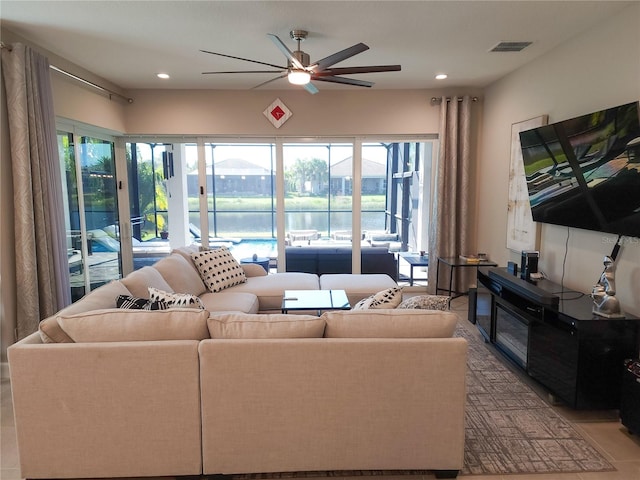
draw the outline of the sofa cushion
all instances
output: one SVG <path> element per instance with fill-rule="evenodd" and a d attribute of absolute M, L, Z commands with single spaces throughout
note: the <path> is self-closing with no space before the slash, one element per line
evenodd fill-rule
<path fill-rule="evenodd" d="M 236 285 L 226 290 L 230 292 L 242 292 L 255 294 L 258 298 L 260 311 L 270 311 L 275 310 L 280 311 L 282 306 L 282 301 L 285 290 L 317 290 L 319 287 L 318 275 L 313 274 L 294 272 L 281 272 L 264 276 L 252 277 L 248 278 L 246 283 Z"/>
<path fill-rule="evenodd" d="M 168 308 L 177 308 L 175 307 L 205 309 L 204 305 L 198 296 L 187 293 L 182 293 L 166 292 L 150 286 L 148 289 L 150 301 L 155 302 L 162 302 L 166 304 Z"/>
<path fill-rule="evenodd" d="M 153 267 L 160 272 L 162 276 L 171 287 L 174 292 L 189 293 L 197 296 L 208 291 L 192 261 L 187 261 L 183 255 L 176 253 L 163 258 L 154 264 Z"/>
<path fill-rule="evenodd" d="M 124 278 L 121 281 L 130 292 L 134 296 L 141 298 L 148 298 L 148 287 L 153 287 L 165 291 L 174 292 L 171 287 L 162 276 L 159 271 L 152 267 L 146 266 L 138 270 L 133 271 Z"/>
<path fill-rule="evenodd" d="M 392 287 L 379 292 L 358 302 L 353 308 L 353 310 L 376 309 L 387 309 L 396 308 L 402 301 L 402 287 Z"/>
<path fill-rule="evenodd" d="M 172 254 L 178 254 L 185 258 L 190 265 L 197 271 L 191 254 L 208 250 L 202 247 L 197 245 L 192 245 L 188 246 L 180 247 L 172 250 Z M 245 273 L 246 277 L 261 276 L 267 275 L 267 273 L 261 265 L 253 264 L 240 264 Z"/>
<path fill-rule="evenodd" d="M 43 343 L 74 343 L 73 339 L 62 329 L 58 322 L 56 317 L 52 316 L 42 320 L 39 324 L 39 333 Z"/>
<path fill-rule="evenodd" d="M 328 338 L 445 338 L 452 337 L 457 323 L 457 316 L 452 312 L 447 312 L 428 310 L 392 310 L 379 309 L 371 310 L 333 311 L 323 313 L 321 318 L 325 318 L 326 324 L 324 336 Z"/>
<path fill-rule="evenodd" d="M 192 245 L 178 247 L 172 250 L 170 254 L 179 254 L 185 258 L 189 262 L 193 264 L 193 261 L 191 257 L 191 253 L 196 253 L 202 251 L 201 245 L 195 244 L 190 244 Z M 194 267 L 195 269 L 195 264 Z"/>
<path fill-rule="evenodd" d="M 320 288 L 326 290 L 333 290 L 340 289 L 345 291 L 352 306 L 356 305 L 359 301 L 376 293 L 387 288 L 396 287 L 397 285 L 393 278 L 385 274 L 325 274 L 320 277 Z"/>
<path fill-rule="evenodd" d="M 210 313 L 205 310 L 183 309 L 174 309 L 159 311 L 130 310 L 114 309 L 103 309 L 70 316 L 56 316 L 55 318 L 66 335 L 76 343 L 93 342 L 151 341 L 166 340 L 201 340 L 209 337 L 206 321 Z"/>
<path fill-rule="evenodd" d="M 243 269 L 227 248 L 223 246 L 215 249 L 191 254 L 195 265 L 198 270 L 203 281 L 209 291 L 214 292 L 218 292 L 228 287 L 243 283 L 247 280 Z"/>
<path fill-rule="evenodd" d="M 259 301 L 255 294 L 247 292 L 234 292 L 226 290 L 225 291 L 213 293 L 209 292 L 201 295 L 200 298 L 204 305 L 206 310 L 210 312 L 224 312 L 228 313 L 233 312 L 250 313 L 258 313 L 259 309 Z"/>
<path fill-rule="evenodd" d="M 245 273 L 246 277 L 264 276 L 268 275 L 267 271 L 259 264 L 245 263 L 247 264 L 240 264 Z"/>
<path fill-rule="evenodd" d="M 55 318 L 56 315 L 70 315 L 99 309 L 112 308 L 116 308 L 116 300 L 119 295 L 130 295 L 130 291 L 125 287 L 121 280 L 116 280 L 99 287 L 88 294 L 76 302 L 66 307 L 53 316 L 43 320 L 39 325 L 39 332 L 43 343 L 51 343 L 70 342 L 71 340 L 60 328 Z"/>
<path fill-rule="evenodd" d="M 366 232 L 366 239 L 374 241 L 398 241 L 399 237 L 398 233 L 392 233 L 375 231 Z"/>
<path fill-rule="evenodd" d="M 98 309 L 111 308 L 115 308 L 117 295 L 131 295 L 131 292 L 127 289 L 122 280 L 114 280 L 91 291 L 87 294 L 77 301 L 60 310 L 57 314 L 69 315 Z"/>
<path fill-rule="evenodd" d="M 226 339 L 266 339 L 301 338 L 322 338 L 325 326 L 325 320 L 317 316 L 303 315 L 271 314 L 212 314 L 207 322 L 211 338 Z"/>
<path fill-rule="evenodd" d="M 116 307 L 122 309 L 145 310 L 164 310 L 169 308 L 167 304 L 160 300 L 151 300 L 143 298 L 139 298 L 128 295 L 119 295 L 116 300 Z"/>
<path fill-rule="evenodd" d="M 399 309 L 416 309 L 439 310 L 445 311 L 449 309 L 451 297 L 440 295 L 417 295 L 409 298 L 401 302 L 397 307 Z"/>

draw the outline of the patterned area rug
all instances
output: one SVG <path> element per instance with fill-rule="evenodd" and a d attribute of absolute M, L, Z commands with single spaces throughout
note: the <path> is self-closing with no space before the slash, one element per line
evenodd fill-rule
<path fill-rule="evenodd" d="M 456 335 L 467 339 L 469 345 L 467 385 L 466 429 L 465 436 L 465 463 L 461 475 L 481 475 L 588 472 L 611 471 L 616 470 L 572 425 L 558 414 L 498 359 L 478 337 L 459 326 L 456 331 Z M 431 472 L 425 471 L 358 471 L 303 472 L 233 475 L 234 480 L 328 477 L 423 475 Z"/>
<path fill-rule="evenodd" d="M 462 327 L 458 327 L 456 335 L 466 338 L 469 344 L 467 383 L 467 394 L 465 458 L 464 474 L 562 473 L 578 472 L 611 471 L 615 469 L 572 425 L 558 414 L 487 349 L 482 340 L 472 335 Z"/>

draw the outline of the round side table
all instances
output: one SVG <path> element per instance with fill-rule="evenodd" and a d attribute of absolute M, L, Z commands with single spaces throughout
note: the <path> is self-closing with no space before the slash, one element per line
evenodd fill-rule
<path fill-rule="evenodd" d="M 246 258 L 242 258 L 240 261 L 241 264 L 257 264 L 263 267 L 268 274 L 269 270 L 269 261 L 270 261 L 268 257 L 258 257 L 254 260 L 251 256 Z"/>

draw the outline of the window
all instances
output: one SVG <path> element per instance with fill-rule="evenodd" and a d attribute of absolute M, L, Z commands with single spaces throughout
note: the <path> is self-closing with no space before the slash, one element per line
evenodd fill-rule
<path fill-rule="evenodd" d="M 207 210 L 210 236 L 215 238 L 250 239 L 274 239 L 276 235 L 275 226 L 275 152 L 273 144 L 217 144 L 207 143 L 205 147 L 207 195 Z"/>
<path fill-rule="evenodd" d="M 285 210 L 285 228 L 289 243 L 308 242 L 322 239 L 350 241 L 352 226 L 352 180 L 353 146 L 349 144 L 328 143 L 324 144 L 302 144 L 286 143 L 283 148 L 285 192 L 284 204 Z"/>

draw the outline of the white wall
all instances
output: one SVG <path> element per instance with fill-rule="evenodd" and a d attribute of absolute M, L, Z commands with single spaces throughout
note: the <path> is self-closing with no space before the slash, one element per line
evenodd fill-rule
<path fill-rule="evenodd" d="M 446 92 L 427 90 L 368 90 L 364 89 L 321 91 L 317 95 L 312 95 L 301 89 L 281 91 L 263 90 L 223 91 L 207 90 L 136 90 L 130 92 L 134 103 L 126 107 L 126 131 L 130 134 L 138 134 L 258 136 L 343 136 L 366 135 L 409 135 L 437 133 L 439 107 L 430 105 L 431 96 L 439 96 Z M 265 117 L 262 112 L 278 97 L 293 113 L 292 117 L 277 130 Z"/>
<path fill-rule="evenodd" d="M 478 247 L 503 266 L 508 260 L 519 261 L 518 255 L 506 249 L 506 233 L 511 124 L 548 113 L 550 123 L 640 99 L 640 4 L 633 4 L 619 14 L 492 85 L 485 90 L 484 112 L 478 180 Z M 569 236 L 564 275 L 564 286 L 589 293 L 603 270 L 602 257 L 611 253 L 616 236 L 550 225 L 540 225 L 542 236 L 540 248 L 541 256 L 541 269 L 554 281 L 559 283 L 562 277 L 567 231 Z M 627 239 L 618 259 L 616 273 L 617 296 L 628 313 L 640 314 L 640 239 Z"/>
<path fill-rule="evenodd" d="M 123 100 L 117 98 L 111 99 L 106 95 L 88 86 L 84 86 L 80 83 L 52 70 L 51 78 L 54 101 L 54 109 L 56 116 L 93 126 L 97 126 L 106 131 L 116 135 L 125 131 L 125 115 L 128 104 Z"/>

